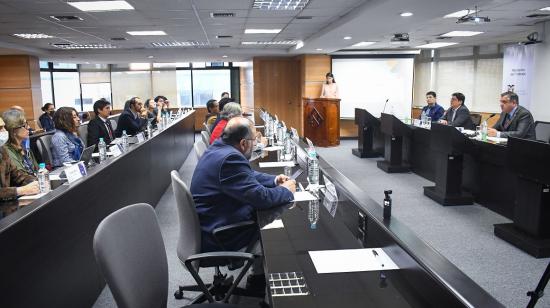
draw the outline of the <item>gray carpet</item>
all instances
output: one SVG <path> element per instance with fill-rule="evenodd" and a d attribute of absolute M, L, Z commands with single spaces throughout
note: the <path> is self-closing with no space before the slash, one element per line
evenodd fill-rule
<path fill-rule="evenodd" d="M 382 201 L 384 189 L 393 189 L 393 215 L 408 226 L 423 240 L 444 256 L 507 307 L 525 307 L 528 301 L 525 293 L 535 287 L 550 259 L 536 259 L 492 235 L 494 223 L 510 222 L 505 218 L 481 206 L 443 207 L 423 195 L 422 186 L 434 184 L 415 174 L 387 174 L 376 167 L 376 159 L 361 159 L 351 155 L 351 150 L 358 142 L 353 140 L 344 140 L 339 147 L 318 149 L 319 153 L 346 176 L 369 194 L 375 200 Z M 186 304 L 187 300 L 175 300 L 172 294 L 179 284 L 193 284 L 191 276 L 184 270 L 176 256 L 178 225 L 177 214 L 171 189 L 169 186 L 157 205 L 156 209 L 167 251 L 170 275 L 169 288 L 168 307 L 180 307 Z M 191 153 L 179 172 L 186 183 L 190 181 L 196 162 L 195 154 Z M 107 286 L 93 307 L 116 307 Z M 550 307 L 550 299 L 544 297 L 536 307 Z M 212 275 L 212 271 L 203 271 L 200 275 L 208 280 Z M 253 302 L 245 306 L 258 307 Z"/>
<path fill-rule="evenodd" d="M 478 205 L 451 207 L 444 207 L 424 196 L 422 187 L 434 183 L 412 173 L 404 174 L 388 174 L 376 167 L 376 159 L 361 159 L 351 154 L 351 149 L 357 146 L 357 140 L 343 140 L 338 147 L 318 149 L 319 154 L 373 198 L 381 203 L 384 197 L 383 189 L 392 189 L 393 208 L 391 214 L 412 229 L 418 236 L 453 263 L 467 275 L 498 300 L 508 307 L 525 307 L 529 300 L 525 293 L 535 288 L 550 259 L 536 259 L 495 236 L 493 232 L 493 224 L 511 222 L 506 218 Z M 536 307 L 550 307 L 550 298 L 542 298 Z M 547 291 L 550 293 L 550 285 Z"/>

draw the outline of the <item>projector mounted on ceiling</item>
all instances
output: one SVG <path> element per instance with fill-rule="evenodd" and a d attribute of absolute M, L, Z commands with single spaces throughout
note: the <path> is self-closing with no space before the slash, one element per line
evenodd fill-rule
<path fill-rule="evenodd" d="M 474 24 L 481 24 L 490 22 L 492 20 L 487 16 L 479 16 L 478 13 L 479 12 L 476 6 L 472 13 L 469 13 L 461 17 L 459 17 L 456 23 L 459 24 L 463 23 Z M 470 10 L 467 11 L 470 12 Z"/>
<path fill-rule="evenodd" d="M 542 42 L 543 41 L 539 40 L 539 36 L 538 32 L 533 32 L 527 36 L 527 41 L 521 42 L 518 44 L 523 45 L 529 45 L 533 44 L 542 43 Z"/>
<path fill-rule="evenodd" d="M 408 44 L 409 42 L 409 34 L 407 33 L 396 33 L 392 39 L 391 37 L 390 43 L 392 44 L 401 45 Z"/>

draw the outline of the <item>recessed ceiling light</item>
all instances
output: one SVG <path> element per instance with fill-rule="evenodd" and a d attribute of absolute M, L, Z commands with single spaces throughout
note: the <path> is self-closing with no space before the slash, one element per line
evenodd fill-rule
<path fill-rule="evenodd" d="M 324 49 L 320 48 L 315 49 L 318 51 L 322 51 Z"/>
<path fill-rule="evenodd" d="M 452 13 L 445 15 L 444 18 L 458 18 L 471 14 L 479 12 L 476 10 L 472 10 L 468 9 L 466 10 L 462 10 Z"/>
<path fill-rule="evenodd" d="M 53 36 L 48 35 L 41 33 L 38 33 L 34 34 L 13 34 L 13 36 L 26 39 L 40 39 L 49 38 L 53 38 Z"/>
<path fill-rule="evenodd" d="M 228 56 L 227 55 L 223 55 L 222 58 L 227 58 Z"/>
<path fill-rule="evenodd" d="M 458 44 L 458 43 L 445 42 L 442 42 L 438 43 L 431 43 L 418 46 L 415 47 L 418 48 L 429 48 L 433 49 L 438 48 L 445 47 Z"/>
<path fill-rule="evenodd" d="M 89 11 L 93 12 L 110 11 L 134 10 L 134 7 L 125 1 L 82 1 L 80 2 L 68 2 L 66 3 L 82 11 Z"/>
<path fill-rule="evenodd" d="M 363 47 L 371 45 L 377 43 L 375 42 L 364 41 L 362 42 L 357 43 L 351 46 L 355 47 Z"/>
<path fill-rule="evenodd" d="M 295 48 L 297 50 L 303 47 L 304 46 L 304 42 L 300 40 L 298 40 L 296 45 Z"/>
<path fill-rule="evenodd" d="M 153 59 L 154 57 L 155 56 L 150 55 L 146 57 L 149 59 Z"/>
<path fill-rule="evenodd" d="M 349 40 L 353 38 L 351 36 L 347 36 L 342 39 L 347 40 Z"/>
<path fill-rule="evenodd" d="M 279 33 L 282 29 L 245 29 L 245 33 L 248 34 L 275 34 Z"/>
<path fill-rule="evenodd" d="M 408 17 L 413 16 L 413 13 L 411 12 L 404 12 L 399 15 L 402 17 Z"/>
<path fill-rule="evenodd" d="M 545 11 L 550 11 L 550 7 L 545 7 L 538 10 Z"/>
<path fill-rule="evenodd" d="M 300 10 L 304 8 L 309 1 L 310 0 L 254 0 L 253 9 L 266 10 Z"/>
<path fill-rule="evenodd" d="M 243 45 L 294 45 L 298 43 L 298 42 L 293 40 L 290 40 L 286 41 L 244 41 L 240 43 Z"/>
<path fill-rule="evenodd" d="M 483 33 L 485 32 L 473 31 L 453 31 L 446 33 L 441 35 L 441 36 L 446 37 L 465 37 L 478 35 Z"/>
<path fill-rule="evenodd" d="M 127 31 L 128 34 L 135 36 L 153 36 L 168 35 L 163 31 Z"/>

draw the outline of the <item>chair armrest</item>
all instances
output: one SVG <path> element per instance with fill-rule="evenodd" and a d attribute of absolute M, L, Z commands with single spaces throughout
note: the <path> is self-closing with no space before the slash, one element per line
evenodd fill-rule
<path fill-rule="evenodd" d="M 237 223 L 220 227 L 213 230 L 212 233 L 213 236 L 218 245 L 223 249 L 220 250 L 228 250 L 223 243 L 225 238 L 231 238 L 232 235 L 240 233 L 248 229 L 258 229 L 258 224 L 254 221 L 245 221 Z"/>
<path fill-rule="evenodd" d="M 219 252 L 212 252 L 195 254 L 188 257 L 185 261 L 186 266 L 192 262 L 197 261 L 216 259 L 236 259 L 253 260 L 257 257 L 253 254 L 244 252 L 239 252 L 221 251 Z"/>

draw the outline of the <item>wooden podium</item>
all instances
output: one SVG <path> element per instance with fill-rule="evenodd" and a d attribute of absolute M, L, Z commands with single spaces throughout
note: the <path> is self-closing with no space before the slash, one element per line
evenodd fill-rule
<path fill-rule="evenodd" d="M 340 144 L 340 104 L 339 106 L 340 99 L 324 98 L 309 98 L 303 97 L 303 104 L 304 136 L 308 138 L 313 142 L 315 146 L 320 146 L 325 147 L 336 146 Z"/>

